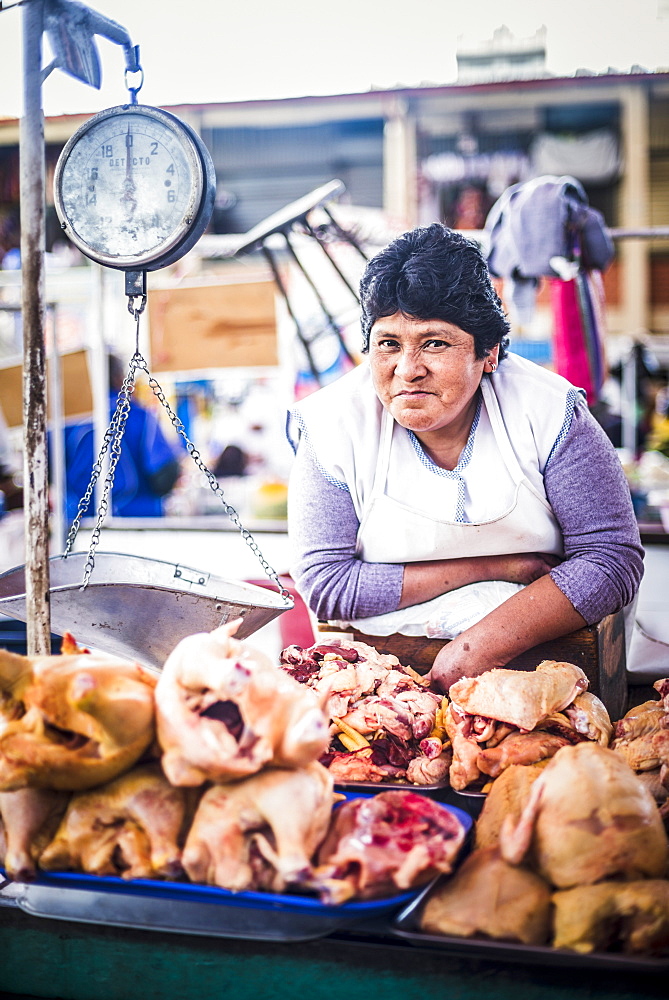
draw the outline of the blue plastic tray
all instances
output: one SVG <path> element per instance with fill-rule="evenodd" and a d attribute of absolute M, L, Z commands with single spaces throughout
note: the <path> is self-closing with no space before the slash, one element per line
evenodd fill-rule
<path fill-rule="evenodd" d="M 323 936 L 349 923 L 389 916 L 407 904 L 422 890 L 423 886 L 376 900 L 348 902 L 337 906 L 323 904 L 315 896 L 248 891 L 236 893 L 217 887 L 194 883 L 145 879 L 124 880 L 118 877 L 104 877 L 80 873 L 40 872 L 34 882 L 23 885 L 16 904 L 33 915 L 86 922 L 105 923 L 154 929 L 268 940 L 305 940 Z M 454 806 L 437 803 L 440 807 L 454 814 L 463 825 L 466 837 L 472 828 L 472 819 L 468 814 Z M 346 799 L 369 797 L 347 794 Z"/>

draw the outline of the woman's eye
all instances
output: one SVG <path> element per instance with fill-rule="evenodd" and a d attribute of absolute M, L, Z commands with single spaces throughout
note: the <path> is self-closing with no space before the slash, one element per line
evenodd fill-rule
<path fill-rule="evenodd" d="M 385 350 L 398 348 L 398 341 L 391 339 L 385 339 L 377 341 L 377 347 Z"/>

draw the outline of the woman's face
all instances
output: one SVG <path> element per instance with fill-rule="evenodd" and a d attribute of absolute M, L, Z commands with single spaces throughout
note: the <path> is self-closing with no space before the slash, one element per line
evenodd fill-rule
<path fill-rule="evenodd" d="M 378 319 L 371 329 L 369 355 L 374 387 L 381 402 L 400 425 L 419 434 L 450 428 L 460 430 L 461 423 L 471 418 L 475 398 L 484 370 L 489 370 L 491 361 L 497 363 L 498 347 L 494 348 L 485 359 L 476 358 L 473 336 L 454 325 L 442 320 L 424 320 L 397 313 Z"/>

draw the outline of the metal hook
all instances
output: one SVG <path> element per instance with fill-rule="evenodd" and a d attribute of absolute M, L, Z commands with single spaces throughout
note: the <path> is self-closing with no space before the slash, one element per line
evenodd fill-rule
<path fill-rule="evenodd" d="M 142 88 L 144 80 L 144 73 L 142 67 L 138 65 L 137 70 L 130 70 L 126 68 L 124 72 L 124 79 L 126 88 L 130 95 L 130 102 L 133 106 L 137 104 L 137 94 Z M 140 77 L 138 86 L 134 87 L 131 86 L 128 81 L 128 77 L 130 73 L 139 73 Z"/>
<path fill-rule="evenodd" d="M 146 304 L 147 298 L 145 293 L 138 296 L 136 295 L 128 295 L 128 310 L 133 317 L 137 319 L 143 312 Z M 139 306 L 135 306 L 134 302 L 136 298 L 140 298 Z"/>

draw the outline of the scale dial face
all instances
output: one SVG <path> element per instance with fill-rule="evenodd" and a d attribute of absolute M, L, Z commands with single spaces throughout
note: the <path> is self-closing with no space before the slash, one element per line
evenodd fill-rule
<path fill-rule="evenodd" d="M 105 110 L 88 121 L 68 141 L 58 161 L 54 182 L 55 207 L 63 229 L 84 254 L 104 265 L 124 269 L 156 269 L 181 255 L 174 251 L 185 245 L 184 254 L 204 230 L 211 213 L 211 208 L 202 225 L 202 211 L 215 182 L 208 154 L 196 134 L 176 117 L 159 109 L 138 105 L 128 105 Z"/>

